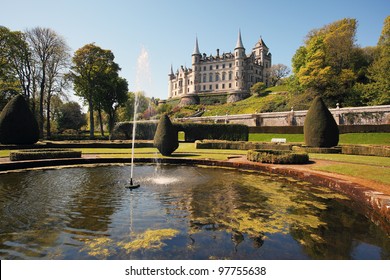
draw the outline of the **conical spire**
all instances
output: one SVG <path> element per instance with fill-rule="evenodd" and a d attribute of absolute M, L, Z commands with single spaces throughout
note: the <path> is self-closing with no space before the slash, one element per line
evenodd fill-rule
<path fill-rule="evenodd" d="M 198 45 L 198 39 L 196 36 L 196 41 L 193 53 L 193 55 L 200 55 L 200 53 Z"/>
<path fill-rule="evenodd" d="M 244 49 L 244 48 L 241 37 L 241 31 L 239 30 L 237 42 L 235 49 L 241 48 Z"/>
<path fill-rule="evenodd" d="M 171 63 L 170 75 L 174 75 L 173 68 L 172 64 Z"/>

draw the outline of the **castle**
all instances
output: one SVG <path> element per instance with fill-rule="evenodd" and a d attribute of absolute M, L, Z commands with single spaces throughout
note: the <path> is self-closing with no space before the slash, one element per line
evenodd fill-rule
<path fill-rule="evenodd" d="M 227 94 L 239 96 L 248 94 L 251 86 L 258 82 L 263 82 L 268 86 L 268 73 L 267 69 L 271 67 L 271 53 L 261 37 L 254 47 L 251 53 L 247 55 L 241 39 L 241 33 L 239 30 L 236 46 L 233 54 L 232 52 L 220 54 L 218 48 L 216 55 L 206 56 L 206 53 L 200 54 L 197 37 L 192 55 L 192 68 L 189 69 L 182 66 L 174 73 L 172 67 L 169 75 L 168 98 L 179 98 L 188 97 L 204 93 Z"/>

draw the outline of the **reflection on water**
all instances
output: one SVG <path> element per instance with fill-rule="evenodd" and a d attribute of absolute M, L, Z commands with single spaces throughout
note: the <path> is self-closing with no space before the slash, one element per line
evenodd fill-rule
<path fill-rule="evenodd" d="M 7 259 L 390 259 L 390 238 L 383 230 L 352 208 L 353 203 L 345 197 L 325 188 L 294 180 L 256 172 L 248 172 L 218 168 L 161 165 L 156 171 L 154 166 L 144 165 L 135 167 L 135 177 L 141 188 L 132 191 L 123 187 L 129 176 L 130 166 L 119 166 L 33 171 L 0 175 L 0 259 Z"/>

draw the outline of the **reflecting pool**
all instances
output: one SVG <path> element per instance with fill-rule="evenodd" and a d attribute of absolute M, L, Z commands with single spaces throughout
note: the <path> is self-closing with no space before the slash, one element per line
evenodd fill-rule
<path fill-rule="evenodd" d="M 6 259 L 390 259 L 390 239 L 386 232 L 354 208 L 354 203 L 346 197 L 326 188 L 284 177 L 257 172 L 212 167 L 163 165 L 157 167 L 153 165 L 141 165 L 134 168 L 135 182 L 141 184 L 140 189 L 130 190 L 124 187 L 129 180 L 130 166 L 117 166 L 83 167 L 19 172 L 0 175 L 0 259 Z"/>

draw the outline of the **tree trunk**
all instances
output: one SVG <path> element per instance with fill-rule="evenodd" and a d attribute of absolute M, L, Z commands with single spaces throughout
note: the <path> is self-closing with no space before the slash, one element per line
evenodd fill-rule
<path fill-rule="evenodd" d="M 39 111 L 39 123 L 40 137 L 43 138 L 44 134 L 44 112 L 43 114 L 44 98 L 45 80 L 45 70 L 43 70 L 42 73 L 42 80 L 40 86 L 40 92 Z"/>
<path fill-rule="evenodd" d="M 104 133 L 103 123 L 102 118 L 102 114 L 100 106 L 99 105 L 98 110 L 99 122 L 100 126 L 101 136 L 105 136 Z"/>
<path fill-rule="evenodd" d="M 47 97 L 47 110 L 46 125 L 47 135 L 47 139 L 50 139 L 51 135 L 51 129 L 50 118 L 51 120 L 50 115 L 51 98 L 51 96 L 50 92 L 49 90 Z"/>
<path fill-rule="evenodd" d="M 94 111 L 92 99 L 92 96 L 90 96 L 88 103 L 89 101 L 89 109 L 90 125 L 90 139 L 93 140 L 94 138 Z"/>

